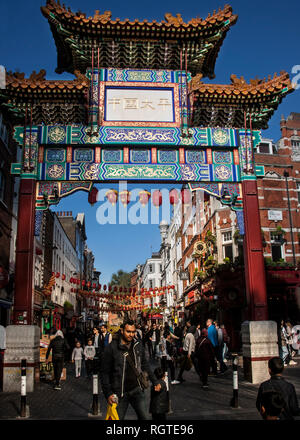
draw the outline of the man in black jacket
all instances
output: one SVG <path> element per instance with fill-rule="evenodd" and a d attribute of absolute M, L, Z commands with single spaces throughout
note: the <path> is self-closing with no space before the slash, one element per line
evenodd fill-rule
<path fill-rule="evenodd" d="M 103 392 L 107 400 L 110 405 L 115 402 L 115 394 L 118 398 L 118 403 L 117 410 L 120 420 L 124 419 L 129 404 L 131 404 L 137 415 L 139 420 L 147 420 L 148 418 L 146 407 L 145 396 L 141 383 L 136 373 L 147 372 L 149 378 L 159 392 L 161 387 L 152 372 L 145 356 L 144 348 L 142 342 L 134 339 L 136 328 L 134 321 L 127 321 L 122 325 L 119 339 L 113 339 L 111 343 L 105 348 L 101 365 L 100 376 Z M 132 362 L 128 360 L 129 355 Z M 135 366 L 136 370 L 133 368 L 132 364 Z"/>
<path fill-rule="evenodd" d="M 293 416 L 300 416 L 300 410 L 298 404 L 297 396 L 295 390 L 294 385 L 288 382 L 282 377 L 282 373 L 284 369 L 284 365 L 283 360 L 279 357 L 274 357 L 268 361 L 269 375 L 270 373 L 271 378 L 260 385 L 257 397 L 256 404 L 257 409 L 261 412 L 262 401 L 262 397 L 264 393 L 272 391 L 277 392 L 281 395 L 284 401 L 284 406 L 283 410 L 280 415 L 280 420 L 293 420 Z"/>
<path fill-rule="evenodd" d="M 63 369 L 65 352 L 70 349 L 69 345 L 67 343 L 61 330 L 58 330 L 49 344 L 48 349 L 46 355 L 46 363 L 48 363 L 48 359 L 51 349 L 52 351 L 52 361 L 53 365 L 55 382 L 54 389 L 57 390 L 61 390 L 60 383 L 61 374 Z"/>

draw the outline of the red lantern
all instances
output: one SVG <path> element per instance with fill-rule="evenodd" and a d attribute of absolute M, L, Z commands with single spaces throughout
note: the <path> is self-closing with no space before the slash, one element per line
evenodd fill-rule
<path fill-rule="evenodd" d="M 114 292 L 117 292 L 117 288 L 118 287 L 114 286 Z"/>
<path fill-rule="evenodd" d="M 86 283 L 88 284 L 86 284 L 89 289 L 91 285 L 91 284 L 90 280 L 89 282 Z"/>
<path fill-rule="evenodd" d="M 149 191 L 143 190 L 139 192 L 139 200 L 142 206 L 146 206 L 151 196 L 151 193 Z"/>
<path fill-rule="evenodd" d="M 103 287 L 104 292 L 105 290 L 106 292 L 107 287 L 105 284 Z"/>
<path fill-rule="evenodd" d="M 101 284 L 98 285 L 99 291 L 101 288 Z"/>
<path fill-rule="evenodd" d="M 88 198 L 88 202 L 93 206 L 97 201 L 98 190 L 97 188 L 93 186 L 89 193 Z"/>
<path fill-rule="evenodd" d="M 120 200 L 123 205 L 124 206 L 128 205 L 128 204 L 130 201 L 130 195 L 131 195 L 130 191 L 126 190 L 124 190 L 119 193 L 120 195 Z"/>
<path fill-rule="evenodd" d="M 171 205 L 175 205 L 178 204 L 179 200 L 179 196 L 178 192 L 175 188 L 173 189 L 169 192 L 169 197 L 170 203 Z"/>
<path fill-rule="evenodd" d="M 157 207 L 158 209 L 159 207 L 162 203 L 162 194 L 160 190 L 155 190 L 152 195 L 152 201 L 153 205 Z"/>
<path fill-rule="evenodd" d="M 83 285 L 81 286 L 85 286 L 86 282 L 85 280 L 82 280 L 81 284 Z"/>
<path fill-rule="evenodd" d="M 108 291 L 111 291 L 112 290 L 112 286 L 110 284 L 108 287 Z"/>
<path fill-rule="evenodd" d="M 122 287 L 119 287 L 119 291 L 120 293 L 124 290 L 123 289 Z"/>
<path fill-rule="evenodd" d="M 56 278 L 59 278 L 60 277 L 60 273 L 58 271 L 56 274 Z"/>
<path fill-rule="evenodd" d="M 93 283 L 92 287 L 93 285 L 93 288 L 96 288 L 96 283 Z"/>
<path fill-rule="evenodd" d="M 65 280 L 66 279 L 66 275 L 64 274 L 62 274 L 62 280 Z"/>
<path fill-rule="evenodd" d="M 106 196 L 108 201 L 114 206 L 116 203 L 118 199 L 118 191 L 113 189 L 111 189 L 107 191 L 105 195 Z"/>
<path fill-rule="evenodd" d="M 183 204 L 187 204 L 191 202 L 191 191 L 188 189 L 182 189 L 181 192 L 181 196 L 182 202 Z"/>

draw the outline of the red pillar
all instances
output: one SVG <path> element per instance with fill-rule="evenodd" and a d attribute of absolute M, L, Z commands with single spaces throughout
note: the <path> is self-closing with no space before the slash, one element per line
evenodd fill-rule
<path fill-rule="evenodd" d="M 262 239 L 258 197 L 257 184 L 256 179 L 242 182 L 243 194 L 244 216 L 245 230 L 244 253 L 246 289 L 249 315 L 248 319 L 254 321 L 268 320 L 268 313 L 265 269 L 263 253 Z"/>
<path fill-rule="evenodd" d="M 33 179 L 21 179 L 19 194 L 18 223 L 16 246 L 15 282 L 14 312 L 13 324 L 24 324 L 31 325 L 33 321 L 33 269 L 34 247 L 34 233 L 35 215 L 36 181 Z"/>

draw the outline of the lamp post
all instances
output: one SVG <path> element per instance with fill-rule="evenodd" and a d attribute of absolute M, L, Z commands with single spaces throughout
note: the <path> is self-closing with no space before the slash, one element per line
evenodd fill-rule
<path fill-rule="evenodd" d="M 286 171 L 284 171 L 283 175 L 284 175 L 286 183 L 287 198 L 288 204 L 289 221 L 290 225 L 291 237 L 292 244 L 293 260 L 294 267 L 296 267 L 296 263 L 295 248 L 293 236 L 293 227 L 291 211 L 290 203 L 289 190 L 288 181 L 289 173 Z"/>

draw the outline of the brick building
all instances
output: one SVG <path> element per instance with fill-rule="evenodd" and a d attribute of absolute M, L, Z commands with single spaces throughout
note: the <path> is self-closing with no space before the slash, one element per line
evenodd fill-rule
<path fill-rule="evenodd" d="M 300 113 L 291 113 L 286 119 L 282 118 L 280 125 L 282 137 L 275 143 L 270 139 L 263 139 L 255 153 L 255 164 L 264 166 L 265 172 L 264 176 L 258 178 L 258 193 L 261 225 L 266 266 L 269 319 L 290 319 L 295 323 L 300 321 L 299 311 L 300 301 L 300 212 Z M 184 282 L 185 309 L 187 317 L 204 321 L 209 315 L 222 321 L 231 331 L 234 345 L 238 348 L 240 323 L 248 318 L 243 265 L 243 238 L 240 234 L 236 214 L 212 196 L 202 195 L 202 201 L 195 212 L 181 228 L 182 254 L 181 266 L 189 272 L 189 280 Z M 205 268 L 212 275 L 202 279 L 203 272 L 194 273 L 202 263 L 199 254 L 195 259 L 195 245 L 200 242 L 205 244 L 207 231 L 211 233 L 214 243 L 210 259 Z M 193 203 L 196 207 L 196 199 L 193 195 Z M 196 211 L 199 216 L 198 221 Z"/>

